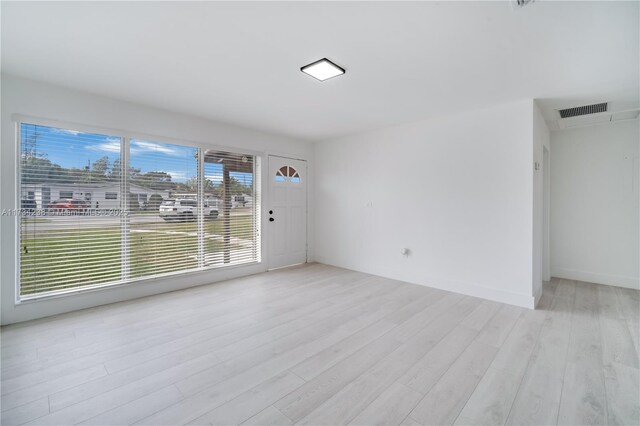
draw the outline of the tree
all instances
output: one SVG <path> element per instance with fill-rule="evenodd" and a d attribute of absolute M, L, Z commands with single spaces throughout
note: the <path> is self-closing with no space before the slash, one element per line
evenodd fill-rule
<path fill-rule="evenodd" d="M 111 169 L 109 173 L 109 180 L 116 181 L 120 181 L 122 173 L 122 167 L 121 160 L 118 158 L 113 161 Z M 140 175 L 141 169 L 129 166 L 128 175 L 130 179 L 134 180 Z"/>
<path fill-rule="evenodd" d="M 198 188 L 197 177 L 193 177 L 186 181 L 176 184 L 176 190 L 182 192 L 191 192 L 196 193 Z M 208 179 L 205 179 L 203 185 L 205 194 L 213 194 L 214 196 L 218 196 L 219 188 L 214 183 L 214 182 Z"/>
<path fill-rule="evenodd" d="M 162 171 L 151 171 L 139 175 L 135 177 L 136 178 L 131 180 L 138 185 L 153 189 L 160 190 L 166 190 L 175 188 L 176 184 L 172 182 L 172 178 L 170 174 L 166 172 Z"/>
<path fill-rule="evenodd" d="M 244 184 L 234 177 L 230 177 L 228 191 L 231 196 L 237 195 L 248 194 L 252 194 L 252 187 Z M 217 184 L 213 181 L 209 179 L 205 179 L 203 184 L 204 188 L 204 193 L 208 195 L 212 195 L 213 197 L 222 199 L 224 196 L 224 186 L 222 182 Z M 197 193 L 197 177 L 193 177 L 185 182 L 177 183 L 176 190 L 182 192 L 188 192 Z"/>
<path fill-rule="evenodd" d="M 115 181 L 119 181 L 122 174 L 121 167 L 121 162 L 120 158 L 116 158 L 113 162 L 112 167 L 109 174 L 109 179 Z"/>
<path fill-rule="evenodd" d="M 22 179 L 22 183 L 37 183 L 42 181 L 44 176 L 49 176 L 52 169 L 56 166 L 49 160 L 41 156 L 23 155 L 21 159 Z"/>
<path fill-rule="evenodd" d="M 159 207 L 163 201 L 163 197 L 159 194 L 155 193 L 149 197 L 148 204 L 149 209 L 154 210 L 159 210 Z"/>
<path fill-rule="evenodd" d="M 40 134 L 37 130 L 37 126 L 34 125 L 30 126 L 24 125 L 23 130 L 23 134 L 24 138 L 21 144 L 21 155 L 23 159 L 35 158 L 46 159 L 46 153 L 38 151 L 37 147 L 38 139 L 40 138 Z M 31 132 L 28 131 L 29 127 L 32 127 Z"/>
<path fill-rule="evenodd" d="M 52 169 L 59 166 L 54 164 L 47 158 L 47 154 L 38 150 L 38 141 L 40 134 L 37 130 L 35 125 L 30 133 L 25 126 L 23 133 L 24 138 L 21 143 L 21 159 L 22 183 L 38 183 L 42 181 L 44 176 L 49 177 Z"/>
<path fill-rule="evenodd" d="M 251 194 L 252 191 L 250 186 L 245 185 L 242 183 L 237 179 L 232 176 L 232 177 L 229 178 L 229 191 L 231 195 Z"/>
<path fill-rule="evenodd" d="M 88 177 L 90 181 L 105 181 L 109 179 L 110 161 L 108 156 L 104 156 L 94 162 Z"/>
<path fill-rule="evenodd" d="M 197 177 L 193 177 L 188 180 L 177 184 L 176 190 L 183 192 L 196 192 L 198 187 L 197 182 Z"/>

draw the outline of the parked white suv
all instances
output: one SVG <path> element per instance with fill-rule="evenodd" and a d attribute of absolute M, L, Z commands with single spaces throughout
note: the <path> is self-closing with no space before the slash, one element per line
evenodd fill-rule
<path fill-rule="evenodd" d="M 159 215 L 166 221 L 185 221 L 194 220 L 197 216 L 197 201 L 193 199 L 167 199 L 162 202 L 159 208 Z M 216 219 L 219 214 L 218 208 L 211 206 L 209 201 L 205 201 L 203 209 L 205 219 Z"/>

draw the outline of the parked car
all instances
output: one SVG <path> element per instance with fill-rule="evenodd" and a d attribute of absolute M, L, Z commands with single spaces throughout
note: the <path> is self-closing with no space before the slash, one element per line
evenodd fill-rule
<path fill-rule="evenodd" d="M 186 221 L 195 220 L 197 216 L 197 201 L 193 199 L 167 199 L 162 202 L 159 208 L 159 215 L 166 221 Z M 206 201 L 203 208 L 204 217 L 207 219 L 216 219 L 219 214 L 218 208 L 212 206 Z"/>
<path fill-rule="evenodd" d="M 74 213 L 80 213 L 84 214 L 88 212 L 91 208 L 91 204 L 89 201 L 72 199 L 61 199 L 53 202 L 49 203 L 47 207 L 49 212 L 56 213 L 61 213 L 65 212 Z"/>

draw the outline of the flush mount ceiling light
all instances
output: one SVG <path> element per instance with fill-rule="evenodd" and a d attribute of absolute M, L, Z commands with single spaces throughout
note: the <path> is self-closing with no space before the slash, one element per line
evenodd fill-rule
<path fill-rule="evenodd" d="M 341 75 L 345 73 L 345 69 L 337 65 L 326 58 L 324 58 L 307 65 L 306 65 L 301 68 L 301 71 L 321 81 L 324 81 L 331 78 Z"/>

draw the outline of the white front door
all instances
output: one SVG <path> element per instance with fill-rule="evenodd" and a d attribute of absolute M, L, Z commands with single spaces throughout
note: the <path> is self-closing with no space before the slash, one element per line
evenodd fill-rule
<path fill-rule="evenodd" d="M 273 269 L 303 263 L 307 261 L 307 166 L 306 161 L 274 156 L 269 156 L 269 204 L 266 212 L 269 242 L 268 246 L 269 269 Z"/>

